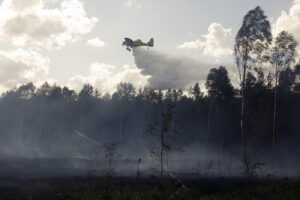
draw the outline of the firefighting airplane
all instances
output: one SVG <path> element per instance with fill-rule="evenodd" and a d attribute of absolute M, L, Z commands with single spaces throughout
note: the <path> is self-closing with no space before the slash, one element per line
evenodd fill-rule
<path fill-rule="evenodd" d="M 125 40 L 122 45 L 127 47 L 125 48 L 129 51 L 131 51 L 133 47 L 141 47 L 139 46 L 153 47 L 154 45 L 154 40 L 152 37 L 149 42 L 145 43 L 140 40 L 140 39 L 133 41 L 133 40 L 129 38 L 125 38 Z"/>

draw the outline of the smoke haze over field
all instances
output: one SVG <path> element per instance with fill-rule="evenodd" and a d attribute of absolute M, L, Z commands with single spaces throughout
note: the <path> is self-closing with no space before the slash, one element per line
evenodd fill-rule
<path fill-rule="evenodd" d="M 0 93 L 9 90 L 0 96 L 0 177 L 22 177 L 90 175 L 112 175 L 123 176 L 128 175 L 145 177 L 149 175 L 161 176 L 176 173 L 195 178 L 247 176 L 252 177 L 269 177 L 270 172 L 276 176 L 298 177 L 299 171 L 300 111 L 300 63 L 279 65 L 278 52 L 272 48 L 268 53 L 274 61 L 255 62 L 258 55 L 264 55 L 259 50 L 272 44 L 256 42 L 264 35 L 266 42 L 271 41 L 271 27 L 275 37 L 279 31 L 286 30 L 294 34 L 296 39 L 300 42 L 300 0 L 288 0 L 294 2 L 289 12 L 284 12 L 276 19 L 280 7 L 283 3 L 277 3 L 279 9 L 275 10 L 276 0 L 266 0 L 272 13 L 265 12 L 273 18 L 273 27 L 269 26 L 261 9 L 255 8 L 255 15 L 250 12 L 250 16 L 261 16 L 263 22 L 249 27 L 258 33 L 233 38 L 242 20 L 241 16 L 252 4 L 235 0 L 227 7 L 228 2 L 208 1 L 211 7 L 203 7 L 203 2 L 195 0 L 187 4 L 182 1 L 152 1 L 122 0 L 117 7 L 114 1 L 68 0 L 29 0 L 3 0 L 0 4 L 0 41 L 2 45 L 0 52 Z M 126 36 L 135 40 L 153 37 L 158 42 L 156 47 L 148 49 L 140 42 L 126 42 L 127 50 L 133 49 L 130 53 L 122 47 L 121 39 Z M 245 65 L 234 66 L 233 51 L 234 46 L 235 58 L 243 58 L 240 63 Z M 292 51 L 285 50 L 282 58 L 294 56 Z M 256 17 L 242 23 L 258 22 Z M 254 44 L 239 47 L 238 43 L 248 44 L 250 40 Z M 172 2 L 172 8 L 166 15 L 165 10 L 170 7 Z M 248 33 L 247 29 L 237 32 Z M 241 82 L 239 75 L 244 75 Z M 275 63 L 273 68 L 269 63 Z M 274 75 L 268 73 L 275 71 Z"/>
<path fill-rule="evenodd" d="M 148 80 L 150 87 L 154 89 L 158 89 L 179 88 L 184 89 L 198 81 L 202 82 L 205 80 L 209 70 L 212 66 L 211 64 L 203 63 L 195 60 L 191 58 L 180 56 L 168 54 L 161 52 L 153 50 L 148 50 L 141 48 L 133 48 L 133 54 L 136 64 L 138 68 L 142 69 L 141 73 L 144 75 L 149 75 L 151 76 Z"/>

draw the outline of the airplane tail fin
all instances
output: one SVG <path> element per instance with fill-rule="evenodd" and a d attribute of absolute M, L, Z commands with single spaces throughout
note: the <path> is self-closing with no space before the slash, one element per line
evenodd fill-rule
<path fill-rule="evenodd" d="M 152 37 L 148 43 L 149 46 L 152 47 L 154 46 L 154 39 Z"/>

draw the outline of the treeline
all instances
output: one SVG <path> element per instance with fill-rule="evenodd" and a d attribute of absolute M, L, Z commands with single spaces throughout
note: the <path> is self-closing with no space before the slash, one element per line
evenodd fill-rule
<path fill-rule="evenodd" d="M 120 83 L 113 95 L 103 94 L 90 85 L 85 85 L 79 93 L 67 88 L 46 83 L 37 89 L 31 82 L 16 89 L 4 93 L 0 101 L 1 154 L 15 152 L 18 156 L 29 153 L 33 155 L 72 154 L 90 155 L 94 150 L 92 145 L 74 133 L 75 129 L 88 137 L 100 143 L 113 142 L 130 146 L 140 145 L 144 146 L 149 138 L 148 127 L 153 121 L 158 119 L 168 103 L 175 103 L 175 110 L 173 127 L 181 133 L 174 142 L 184 147 L 190 145 L 209 146 L 217 151 L 235 151 L 239 149 L 241 139 L 240 130 L 241 91 L 232 86 L 225 67 L 210 69 L 206 82 L 207 94 L 202 93 L 197 82 L 186 95 L 182 90 L 170 89 L 166 91 L 155 90 L 144 88 L 135 88 L 131 83 Z M 267 152 L 272 149 L 272 132 L 274 96 L 274 90 L 273 81 L 261 71 L 254 74 L 249 72 L 245 84 L 246 107 L 245 120 L 245 130 L 248 145 Z M 278 91 L 278 107 L 277 132 L 280 139 L 280 144 L 285 146 L 291 153 L 299 151 L 297 140 L 300 139 L 299 113 L 300 109 L 300 84 L 298 80 L 300 73 L 300 64 L 292 69 L 288 68 L 280 73 Z"/>

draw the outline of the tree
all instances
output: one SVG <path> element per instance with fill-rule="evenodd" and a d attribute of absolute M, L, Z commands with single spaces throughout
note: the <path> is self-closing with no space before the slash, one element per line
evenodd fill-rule
<path fill-rule="evenodd" d="M 90 84 L 85 84 L 79 93 L 78 98 L 79 96 L 79 101 L 83 101 L 90 100 L 93 98 L 94 89 L 93 86 L 89 85 Z"/>
<path fill-rule="evenodd" d="M 115 94 L 113 95 L 118 99 L 119 115 L 119 142 L 122 143 L 123 141 L 124 118 L 125 108 L 129 106 L 125 104 L 127 104 L 132 100 L 136 93 L 135 87 L 130 83 L 124 83 L 122 82 L 117 85 L 117 90 Z"/>
<path fill-rule="evenodd" d="M 291 67 L 288 67 L 280 72 L 278 79 L 278 93 L 280 93 L 283 98 L 282 99 L 287 97 L 293 92 L 295 84 L 297 83 L 297 74 L 295 70 L 291 69 Z M 277 99 L 279 96 L 278 94 Z"/>
<path fill-rule="evenodd" d="M 167 103 L 165 111 L 161 114 L 162 120 L 161 118 L 161 122 L 154 122 L 153 124 L 149 125 L 149 132 L 152 133 L 159 133 L 159 145 L 151 149 L 150 153 L 158 157 L 160 162 L 160 175 L 161 183 L 163 183 L 164 171 L 164 166 L 166 153 L 170 151 L 172 147 L 168 144 L 166 140 L 167 136 L 170 132 L 176 131 L 172 129 L 172 123 L 174 119 L 174 111 L 175 107 L 174 103 Z"/>
<path fill-rule="evenodd" d="M 119 98 L 126 100 L 130 100 L 136 93 L 135 87 L 130 83 L 125 83 L 121 82 L 121 83 L 117 85 L 117 90 L 116 94 L 120 97 Z"/>
<path fill-rule="evenodd" d="M 64 87 L 62 90 L 62 95 L 65 100 L 65 101 L 70 102 L 74 102 L 76 99 L 76 92 L 74 90 L 70 90 L 68 87 Z"/>
<path fill-rule="evenodd" d="M 220 101 L 231 99 L 234 93 L 233 91 L 233 87 L 228 76 L 228 73 L 225 67 L 221 66 L 218 68 L 212 68 L 209 72 L 205 85 L 208 92 L 208 96 L 210 101 L 209 106 L 209 112 L 207 128 L 207 140 L 209 140 L 213 115 L 213 110 L 215 110 L 216 122 L 219 116 L 218 109 L 218 106 L 222 102 Z M 218 125 L 214 127 L 218 128 Z"/>
<path fill-rule="evenodd" d="M 278 80 L 282 71 L 287 70 L 291 64 L 291 63 L 295 62 L 296 50 L 297 43 L 292 35 L 285 31 L 281 31 L 275 40 L 274 46 L 272 47 L 270 51 L 270 55 L 269 59 L 271 64 L 274 66 L 275 70 L 275 77 L 274 98 L 273 119 L 273 124 L 272 145 L 272 153 L 273 151 L 272 166 L 274 163 L 276 147 L 276 131 L 277 99 Z"/>
<path fill-rule="evenodd" d="M 111 181 L 116 173 L 115 169 L 117 161 L 120 159 L 120 155 L 118 152 L 118 144 L 116 143 L 105 143 L 104 145 L 103 143 L 104 153 L 104 159 L 105 167 L 103 173 L 106 183 L 106 192 L 108 191 L 111 183 Z"/>
<path fill-rule="evenodd" d="M 253 65 L 263 61 L 263 54 L 269 47 L 272 41 L 272 37 L 270 24 L 265 15 L 263 10 L 259 7 L 254 8 L 256 9 L 251 10 L 244 16 L 243 23 L 236 36 L 235 41 L 234 51 L 235 61 L 239 72 L 241 84 L 241 96 L 242 100 L 241 107 L 241 135 L 243 148 L 243 152 L 244 156 L 243 161 L 246 166 L 246 171 L 249 167 L 248 159 L 247 157 L 246 142 L 244 126 L 245 100 L 245 82 L 247 73 Z"/>
<path fill-rule="evenodd" d="M 203 95 L 203 93 L 202 93 L 198 82 L 193 86 L 195 87 L 191 87 L 189 92 L 190 92 L 193 97 L 196 101 L 199 101 Z"/>
<path fill-rule="evenodd" d="M 37 96 L 44 98 L 50 95 L 51 87 L 46 81 L 44 84 L 37 89 Z"/>
<path fill-rule="evenodd" d="M 208 91 L 208 95 L 213 98 L 222 99 L 229 99 L 233 96 L 234 92 L 233 91 L 233 87 L 228 76 L 228 73 L 225 67 L 221 66 L 218 69 L 216 68 L 211 69 L 207 77 L 206 84 L 205 84 Z"/>
<path fill-rule="evenodd" d="M 297 64 L 295 67 L 294 74 L 295 72 L 295 78 L 296 80 L 300 80 L 300 64 Z M 296 83 L 295 82 L 294 90 L 296 94 L 300 95 L 300 82 Z"/>
<path fill-rule="evenodd" d="M 200 144 L 201 138 L 202 129 L 200 121 L 202 120 L 199 114 L 200 113 L 201 105 L 201 101 L 203 98 L 203 92 L 202 94 L 201 89 L 198 82 L 194 85 L 195 86 L 189 88 L 189 93 L 191 96 L 194 103 L 195 109 L 194 107 L 195 113 L 195 121 L 198 127 L 197 126 L 197 130 L 195 138 L 198 144 Z"/>
<path fill-rule="evenodd" d="M 105 175 L 111 177 L 113 176 L 115 172 L 114 165 L 116 163 L 119 156 L 117 149 L 117 143 L 106 143 L 102 146 L 104 147 L 105 168 L 105 172 L 104 170 Z"/>
<path fill-rule="evenodd" d="M 124 120 L 124 109 L 129 105 L 125 105 L 128 103 L 132 100 L 136 93 L 136 89 L 135 88 L 131 83 L 127 83 L 121 82 L 121 83 L 117 85 L 117 89 L 116 93 L 113 94 L 114 98 L 117 98 L 118 102 L 119 112 L 119 142 L 122 143 L 123 141 L 123 132 L 124 126 L 123 128 Z"/>
<path fill-rule="evenodd" d="M 34 95 L 34 94 L 36 87 L 32 84 L 34 83 L 27 83 L 29 84 L 21 85 L 17 90 L 17 92 L 20 97 L 20 98 L 25 99 L 29 99 L 33 97 Z"/>

